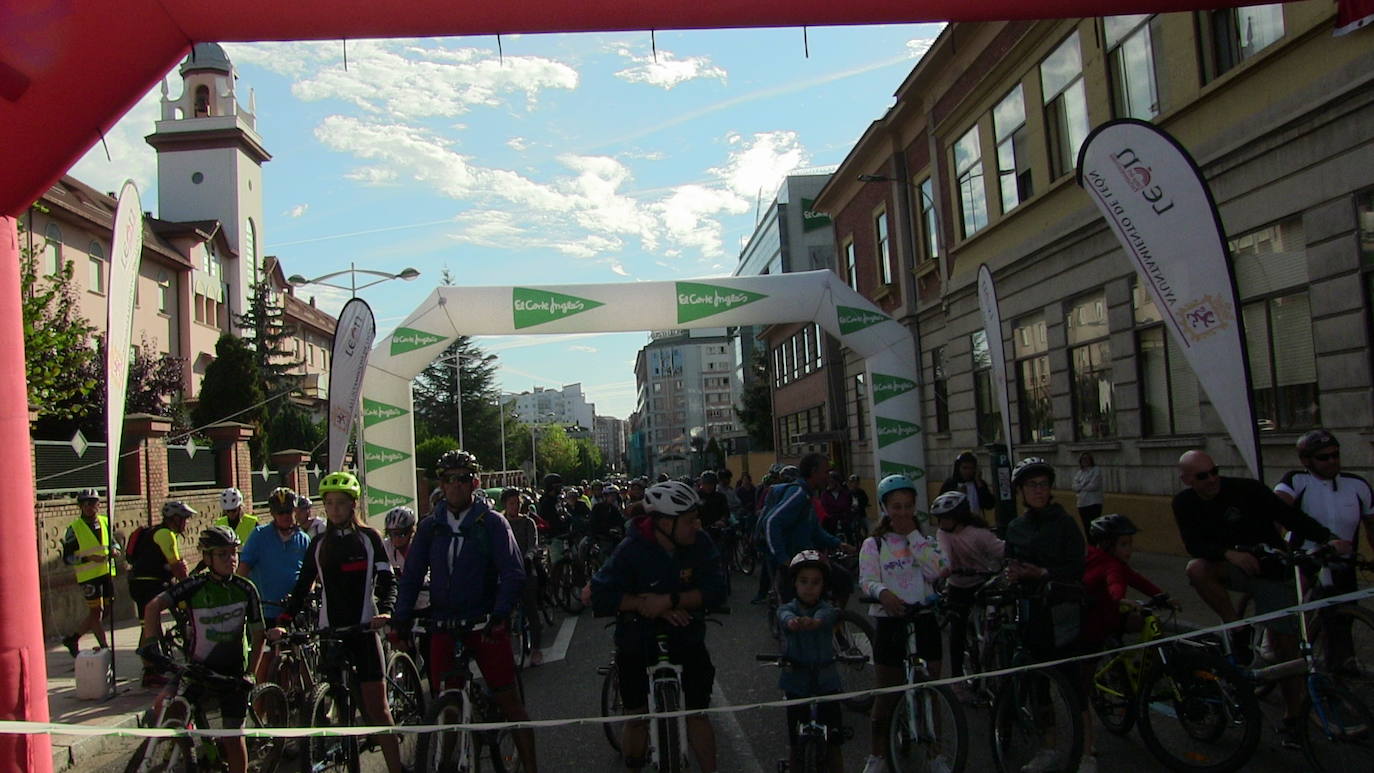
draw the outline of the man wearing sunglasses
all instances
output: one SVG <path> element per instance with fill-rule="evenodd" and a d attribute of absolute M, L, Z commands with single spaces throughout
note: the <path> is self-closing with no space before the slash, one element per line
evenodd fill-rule
<path fill-rule="evenodd" d="M 1286 546 L 1275 522 L 1304 539 L 1331 544 L 1338 552 L 1349 553 L 1352 546 L 1308 515 L 1286 504 L 1263 484 L 1252 479 L 1221 476 L 1214 460 L 1202 449 L 1185 452 L 1177 463 L 1181 481 L 1187 488 L 1175 496 L 1171 507 L 1187 552 L 1193 557 L 1187 566 L 1187 577 L 1201 599 L 1227 623 L 1238 619 L 1229 591 L 1248 592 L 1254 597 L 1256 613 L 1261 614 L 1287 608 L 1297 603 L 1291 577 L 1267 574 L 1256 556 L 1239 548 L 1266 544 L 1282 550 Z M 1292 615 L 1259 624 L 1268 630 L 1275 652 L 1281 660 L 1297 658 L 1297 620 Z M 1303 691 L 1300 675 L 1280 681 L 1286 704 L 1284 726 L 1288 728 L 1299 714 Z M 1243 659 L 1249 651 L 1250 629 L 1240 627 L 1232 632 L 1236 655 Z"/>

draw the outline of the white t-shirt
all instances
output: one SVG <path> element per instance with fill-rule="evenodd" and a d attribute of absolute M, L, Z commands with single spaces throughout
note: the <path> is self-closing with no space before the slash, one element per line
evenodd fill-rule
<path fill-rule="evenodd" d="M 1316 520 L 1341 539 L 1354 542 L 1361 519 L 1374 516 L 1374 492 L 1366 481 L 1357 475 L 1341 473 L 1334 479 L 1323 479 L 1306 470 L 1288 472 L 1275 487 L 1275 492 L 1285 494 L 1293 498 L 1295 506 Z"/>

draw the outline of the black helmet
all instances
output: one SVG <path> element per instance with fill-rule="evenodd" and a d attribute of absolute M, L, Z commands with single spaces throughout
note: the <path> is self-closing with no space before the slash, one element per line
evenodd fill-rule
<path fill-rule="evenodd" d="M 1297 440 L 1296 447 L 1300 457 L 1307 457 L 1321 449 L 1334 446 L 1339 447 L 1339 441 L 1328 431 L 1324 429 L 1315 429 L 1305 433 Z"/>
<path fill-rule="evenodd" d="M 1094 519 L 1091 523 L 1089 529 L 1089 537 L 1095 543 L 1111 538 L 1136 534 L 1139 530 L 1128 517 L 1118 514 L 1107 514 Z"/>
<path fill-rule="evenodd" d="M 230 547 L 237 548 L 242 544 L 236 533 L 228 527 L 223 525 L 213 525 L 203 530 L 199 537 L 198 546 L 201 551 Z"/>
<path fill-rule="evenodd" d="M 1052 486 L 1055 480 L 1055 473 L 1053 467 L 1045 459 L 1038 457 L 1029 457 L 1018 463 L 1012 472 L 1012 487 L 1020 487 L 1027 478 L 1038 475 L 1047 475 Z"/>
<path fill-rule="evenodd" d="M 503 504 L 509 498 L 513 496 L 518 497 L 522 496 L 518 488 L 511 487 L 506 487 L 501 493 L 499 500 L 499 502 Z"/>
<path fill-rule="evenodd" d="M 287 513 L 293 511 L 297 505 L 297 495 L 295 491 L 286 487 L 278 487 L 272 491 L 268 498 L 268 506 L 270 511 L 274 513 Z"/>
<path fill-rule="evenodd" d="M 956 466 L 965 462 L 973 462 L 976 466 L 977 462 L 977 458 L 974 452 L 970 450 L 962 451 L 956 458 L 955 463 Z"/>
<path fill-rule="evenodd" d="M 782 468 L 779 474 L 782 480 L 786 482 L 792 482 L 797 480 L 800 476 L 800 469 L 794 465 L 787 465 Z"/>
<path fill-rule="evenodd" d="M 440 477 L 444 471 L 463 468 L 469 469 L 475 472 L 480 472 L 481 467 L 475 455 L 459 449 L 453 449 L 442 454 L 435 463 L 435 476 Z"/>
<path fill-rule="evenodd" d="M 562 484 L 562 480 L 561 475 L 554 473 L 547 473 L 543 479 L 543 488 L 546 490 L 553 488 L 561 488 Z"/>
<path fill-rule="evenodd" d="M 718 483 L 718 475 L 713 471 L 707 470 L 702 473 L 700 477 L 700 481 L 702 484 L 711 483 Z"/>

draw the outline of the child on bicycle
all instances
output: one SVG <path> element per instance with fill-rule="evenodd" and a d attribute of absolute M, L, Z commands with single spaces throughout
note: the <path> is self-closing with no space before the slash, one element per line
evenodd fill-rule
<path fill-rule="evenodd" d="M 986 522 L 972 511 L 966 493 L 954 489 L 939 495 L 932 503 L 932 515 L 938 522 L 937 543 L 949 566 L 945 590 L 948 614 L 951 675 L 964 676 L 964 658 L 968 624 L 978 586 L 999 570 L 1006 544 L 993 533 Z M 969 695 L 964 684 L 957 684 L 956 693 L 965 701 Z"/>
<path fill-rule="evenodd" d="M 778 609 L 778 619 L 783 638 L 783 656 L 786 660 L 779 678 L 779 685 L 788 699 L 830 695 L 840 691 L 841 683 L 834 659 L 833 632 L 840 612 L 823 597 L 829 578 L 829 564 L 817 550 L 802 550 L 789 563 L 789 575 L 794 585 L 796 597 Z M 839 702 L 830 701 L 819 704 L 819 719 L 828 729 L 825 769 L 834 773 L 843 771 L 841 748 L 843 736 Z M 790 748 L 790 771 L 801 771 L 801 751 L 797 731 L 798 725 L 810 720 L 809 706 L 802 704 L 786 708 Z"/>
<path fill-rule="evenodd" d="M 918 616 L 909 624 L 906 617 L 907 605 L 924 603 L 933 593 L 933 582 L 947 570 L 947 564 L 935 541 L 925 536 L 917 526 L 917 485 L 906 475 L 896 474 L 885 477 L 877 486 L 882 518 L 870 537 L 862 545 L 859 564 L 860 584 L 865 594 L 879 600 L 869 609 L 876 622 L 873 649 L 876 685 L 880 687 L 897 685 L 905 680 L 907 624 L 915 625 L 917 655 L 927 662 L 929 674 L 939 677 L 942 645 L 938 621 L 933 615 Z M 879 773 L 885 769 L 885 746 L 889 721 L 898 696 L 894 693 L 876 696 L 872 715 L 871 752 L 865 764 L 864 773 Z"/>
<path fill-rule="evenodd" d="M 1092 521 L 1089 530 L 1090 543 L 1085 556 L 1084 588 L 1087 605 L 1083 618 L 1081 640 L 1087 652 L 1099 650 L 1109 638 L 1123 633 L 1140 631 L 1143 617 L 1126 596 L 1130 587 L 1152 597 L 1167 601 L 1167 594 L 1158 586 L 1129 566 L 1133 550 L 1133 536 L 1139 530 L 1128 517 L 1117 514 L 1106 514 Z M 1176 609 L 1179 602 L 1171 601 Z"/>

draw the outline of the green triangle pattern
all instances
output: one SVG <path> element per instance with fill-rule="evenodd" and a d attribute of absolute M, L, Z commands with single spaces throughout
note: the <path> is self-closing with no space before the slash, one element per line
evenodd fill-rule
<path fill-rule="evenodd" d="M 408 411 L 402 408 L 364 397 L 362 401 L 363 405 L 363 417 L 364 427 L 369 427 L 396 417 L 406 415 Z"/>
<path fill-rule="evenodd" d="M 689 282 L 676 282 L 677 320 L 678 324 L 690 322 L 724 312 L 768 297 L 767 295 L 736 288 Z"/>
<path fill-rule="evenodd" d="M 911 379 L 874 372 L 872 376 L 873 384 L 872 388 L 873 400 L 875 405 L 913 390 L 916 385 Z"/>
<path fill-rule="evenodd" d="M 395 507 L 412 504 L 411 497 L 386 491 L 374 486 L 368 486 L 366 490 L 368 513 L 369 517 L 383 513 Z"/>
<path fill-rule="evenodd" d="M 364 443 L 365 449 L 366 470 L 373 471 L 410 458 L 410 454 L 405 452 L 370 443 Z"/>
<path fill-rule="evenodd" d="M 536 326 L 564 318 L 605 305 L 601 302 L 551 291 L 528 288 L 513 287 L 512 294 L 514 328 L 519 329 Z"/>
<path fill-rule="evenodd" d="M 891 321 L 890 317 L 877 311 L 852 307 L 836 305 L 839 328 L 842 335 L 846 335 L 886 321 Z"/>
<path fill-rule="evenodd" d="M 889 475 L 900 474 L 905 475 L 914 480 L 918 480 L 924 477 L 925 471 L 921 468 L 906 464 L 884 460 L 880 460 L 880 476 L 885 477 Z"/>
<path fill-rule="evenodd" d="M 921 431 L 920 425 L 910 422 L 878 416 L 876 418 L 878 447 L 882 448 L 915 435 Z"/>
<path fill-rule="evenodd" d="M 446 341 L 447 337 L 415 329 L 404 327 L 398 327 L 391 336 L 390 355 L 396 355 L 431 346 Z"/>

